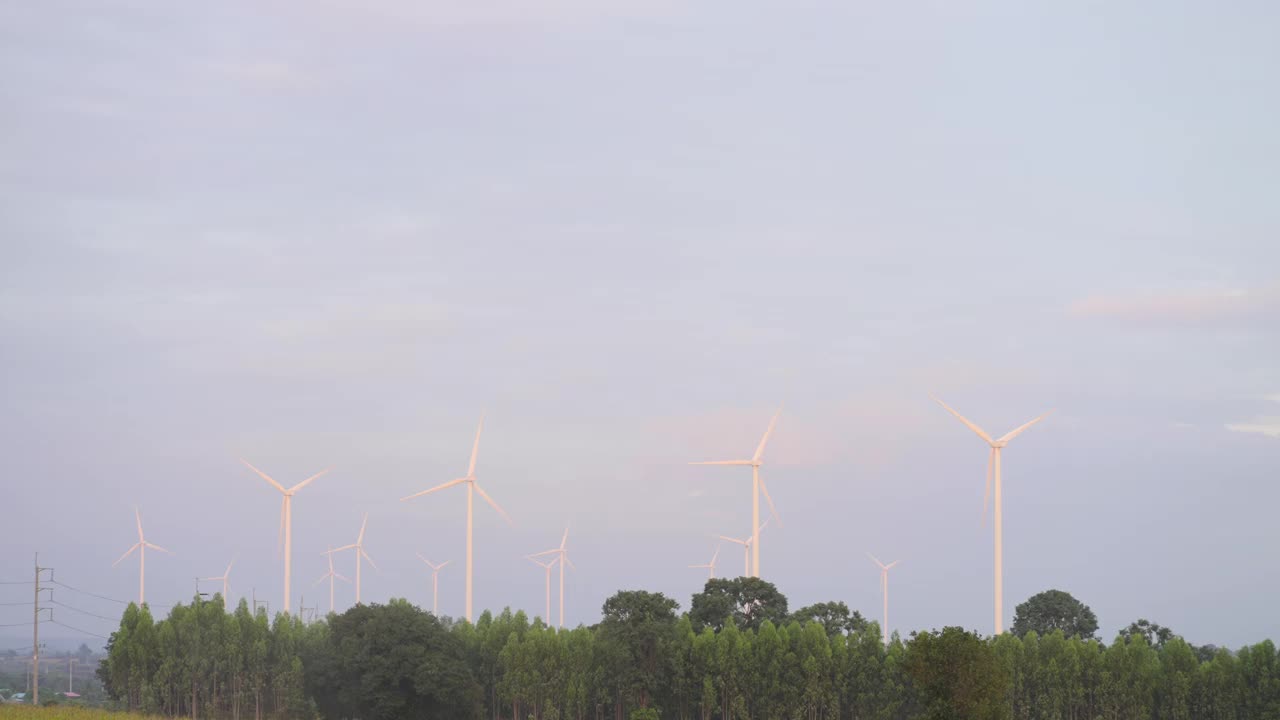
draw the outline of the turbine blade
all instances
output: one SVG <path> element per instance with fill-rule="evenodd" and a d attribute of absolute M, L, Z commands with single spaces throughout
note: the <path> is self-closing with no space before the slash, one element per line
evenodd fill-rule
<path fill-rule="evenodd" d="M 135 515 L 138 533 L 140 542 L 144 542 L 144 538 L 143 531 L 140 519 L 140 514 L 138 509 L 135 505 Z"/>
<path fill-rule="evenodd" d="M 469 464 L 467 477 L 474 477 L 477 461 L 479 444 L 485 417 L 483 412 L 477 428 L 477 429 Z"/>
<path fill-rule="evenodd" d="M 883 569 L 885 565 L 880 561 L 872 554 L 869 551 L 867 554 L 869 558 L 873 560 L 874 563 Z"/>
<path fill-rule="evenodd" d="M 333 575 L 336 579 L 346 582 L 350 583 L 350 580 L 346 577 L 342 575 L 335 572 Z"/>
<path fill-rule="evenodd" d="M 709 461 L 691 462 L 687 464 L 691 465 L 751 465 L 753 461 L 747 460 L 729 460 L 725 461 Z"/>
<path fill-rule="evenodd" d="M 543 556 L 558 553 L 562 551 L 558 548 L 554 548 L 552 549 L 543 551 L 536 553 L 531 554 L 530 557 L 539 557 Z"/>
<path fill-rule="evenodd" d="M 362 524 L 359 532 L 357 542 L 356 540 L 356 545 L 361 545 L 364 537 L 365 531 L 367 525 L 367 521 L 368 513 L 366 512 L 363 516 Z"/>
<path fill-rule="evenodd" d="M 241 457 L 241 462 L 252 470 L 282 493 L 287 493 L 288 491 L 281 484 L 242 458 Z"/>
<path fill-rule="evenodd" d="M 887 565 L 884 569 L 887 571 L 897 565 L 900 561 L 896 560 Z"/>
<path fill-rule="evenodd" d="M 331 555 L 339 552 L 344 551 L 349 549 L 358 548 L 359 546 L 355 544 L 351 544 L 343 546 L 337 548 L 333 548 L 323 553 L 321 553 L 322 555 L 327 554 Z"/>
<path fill-rule="evenodd" d="M 403 501 L 429 494 L 444 489 L 454 486 L 466 481 L 466 478 L 459 478 L 434 487 L 402 498 L 399 500 Z"/>
<path fill-rule="evenodd" d="M 710 566 L 714 566 L 721 548 L 718 544 L 711 560 L 709 564 Z"/>
<path fill-rule="evenodd" d="M 988 443 L 994 442 L 990 436 L 981 428 L 974 423 L 963 416 L 935 396 L 929 395 L 932 399 L 953 415 Z"/>
<path fill-rule="evenodd" d="M 430 566 L 433 564 L 424 556 L 420 552 L 416 553 L 416 554 L 419 559 Z"/>
<path fill-rule="evenodd" d="M 747 545 L 749 541 L 743 540 L 720 535 L 722 536 L 717 536 L 722 540 L 729 541 L 743 546 Z"/>
<path fill-rule="evenodd" d="M 112 564 L 112 568 L 116 566 L 130 555 L 131 555 L 133 551 L 139 548 L 143 543 L 136 543 L 125 553 L 116 561 Z"/>
<path fill-rule="evenodd" d="M 568 566 L 572 569 L 576 571 L 577 569 L 573 562 L 568 558 L 567 553 L 561 553 L 561 559 L 563 562 L 567 562 Z"/>
<path fill-rule="evenodd" d="M 569 527 L 567 525 L 564 532 L 562 537 L 562 541 L 560 545 L 560 549 L 563 550 L 566 544 L 569 531 Z"/>
<path fill-rule="evenodd" d="M 360 547 L 359 551 L 362 556 L 371 564 L 376 571 L 380 572 L 380 570 L 372 558 Z"/>
<path fill-rule="evenodd" d="M 772 518 L 778 521 L 780 528 L 783 524 L 776 510 L 776 507 L 770 495 L 763 477 L 760 480 L 760 486 L 768 505 Z M 769 523 L 767 518 L 765 523 L 765 524 Z"/>
<path fill-rule="evenodd" d="M 782 410 L 781 404 L 775 413 L 752 458 L 753 462 L 759 462 L 761 459 L 770 436 L 774 430 L 778 419 Z"/>
<path fill-rule="evenodd" d="M 331 470 L 331 468 L 327 468 L 300 482 L 288 490 L 289 493 L 295 493 L 318 478 Z"/>
<path fill-rule="evenodd" d="M 433 569 L 437 570 L 437 571 L 450 564 L 451 560 L 447 560 L 437 566 L 433 566 Z"/>
<path fill-rule="evenodd" d="M 164 548 L 146 541 L 144 545 L 149 548 L 170 554 L 175 554 L 170 551 Z"/>
<path fill-rule="evenodd" d="M 1043 414 L 1011 431 L 1000 438 L 1000 442 L 1007 442 L 1015 437 L 1053 412 L 1055 410 L 1051 410 Z"/>
<path fill-rule="evenodd" d="M 510 525 L 514 527 L 515 524 L 508 514 L 487 494 L 479 484 L 473 481 L 473 484 L 476 490 L 486 502 L 488 502 L 503 518 Z"/>
<path fill-rule="evenodd" d="M 331 576 L 327 573 L 322 576 L 314 583 L 312 587 L 317 586 L 329 578 Z"/>
<path fill-rule="evenodd" d="M 235 561 L 234 558 L 229 564 L 224 574 L 224 578 L 229 577 L 230 572 Z"/>

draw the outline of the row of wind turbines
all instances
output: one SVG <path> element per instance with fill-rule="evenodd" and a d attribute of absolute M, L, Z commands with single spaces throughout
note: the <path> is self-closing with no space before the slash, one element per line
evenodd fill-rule
<path fill-rule="evenodd" d="M 936 402 L 986 442 L 989 446 L 983 516 L 984 524 L 988 505 L 994 505 L 994 632 L 1003 633 L 1003 495 L 1000 454 L 1012 439 L 1046 417 L 1047 412 L 1005 434 L 997 439 L 934 396 Z M 744 576 L 760 577 L 760 534 L 770 520 L 760 523 L 760 495 L 767 501 L 771 518 L 781 527 L 782 522 L 760 472 L 766 447 L 783 410 L 779 406 L 750 459 L 694 462 L 690 465 L 750 466 L 752 471 L 752 532 L 746 539 L 718 535 L 720 540 L 740 545 L 744 552 Z M 465 618 L 473 622 L 473 530 L 474 496 L 477 492 L 508 524 L 515 525 L 510 516 L 478 483 L 476 474 L 479 446 L 484 424 L 482 414 L 476 433 L 466 475 L 399 499 L 407 501 L 459 485 L 466 486 Z M 296 493 L 329 471 L 325 469 L 288 488 L 242 458 L 242 463 L 282 494 L 279 542 L 284 547 L 284 612 L 291 612 L 292 546 L 292 499 Z M 568 527 L 559 546 L 526 557 L 545 571 L 546 618 L 549 624 L 551 615 L 551 572 L 559 566 L 559 626 L 564 627 L 564 600 L 565 566 L 575 568 L 567 553 Z M 335 571 L 332 558 L 339 552 L 354 550 L 356 557 L 355 602 L 360 603 L 360 578 L 362 562 L 366 560 L 377 569 L 363 544 L 368 517 L 365 513 L 356 542 L 322 552 L 328 557 L 329 570 L 316 584 L 329 580 L 330 611 L 334 603 L 334 581 L 347 579 Z M 112 565 L 117 565 L 137 550 L 139 557 L 139 603 L 145 602 L 145 558 L 147 549 L 173 554 L 145 538 L 139 512 L 134 508 L 139 540 Z M 886 565 L 868 553 L 881 572 L 884 639 L 888 640 L 888 572 L 898 561 Z M 418 557 L 432 569 L 433 612 L 438 611 L 439 573 L 450 561 L 435 564 L 419 553 Z M 222 576 L 199 579 L 222 582 L 224 603 L 228 595 L 232 561 Z M 709 563 L 688 566 L 708 570 L 708 577 L 714 578 L 720 548 L 717 547 Z"/>

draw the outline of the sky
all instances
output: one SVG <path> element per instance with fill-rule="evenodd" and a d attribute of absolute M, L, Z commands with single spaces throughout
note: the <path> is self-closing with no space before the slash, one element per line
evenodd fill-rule
<path fill-rule="evenodd" d="M 294 594 L 326 610 L 323 549 L 352 542 L 367 511 L 365 600 L 405 597 L 429 606 L 430 573 L 416 552 L 441 562 L 441 613 L 462 615 L 465 493 L 458 487 L 405 503 L 397 499 L 464 474 L 477 421 L 486 412 L 477 477 L 516 524 L 476 505 L 475 606 L 543 614 L 543 572 L 523 557 L 568 539 L 567 622 L 594 623 L 605 598 L 619 589 L 659 590 L 688 607 L 718 536 L 750 533 L 750 470 L 686 464 L 750 456 L 775 409 L 786 402 L 761 468 L 781 518 L 762 532 L 762 573 L 798 606 L 837 599 L 878 620 L 880 575 L 865 553 L 901 562 L 890 574 L 891 628 L 992 627 L 992 526 L 982 524 L 986 445 L 929 399 L 933 392 L 995 435 L 1054 409 L 1004 451 L 1005 610 L 1048 588 L 1068 590 L 1098 613 L 1103 638 L 1143 616 L 1199 642 L 1234 647 L 1279 636 L 1276 503 L 1280 503 L 1280 138 L 1274 3 L 944 3 L 403 2 L 399 0 L 183 4 L 116 1 L 7 3 L 0 7 L 0 462 L 4 515 L 0 583 L 31 581 L 33 552 L 59 581 L 102 598 L 56 588 L 51 639 L 107 634 L 138 584 L 136 560 L 111 564 L 136 541 L 135 506 L 150 540 L 175 554 L 148 554 L 147 599 L 158 607 L 191 598 L 197 576 L 218 576 L 233 558 L 232 594 L 282 602 L 278 493 L 238 462 L 243 457 L 287 485 L 332 467 L 294 498 Z M 1 647 L 30 640 L 30 585 L 0 585 Z M 719 571 L 737 575 L 742 553 L 726 544 Z M 339 610 L 354 602 L 351 587 L 338 585 Z"/>

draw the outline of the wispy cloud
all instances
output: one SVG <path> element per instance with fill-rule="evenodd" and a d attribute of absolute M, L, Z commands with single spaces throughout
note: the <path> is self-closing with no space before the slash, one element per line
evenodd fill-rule
<path fill-rule="evenodd" d="M 1274 416 L 1259 416 L 1248 422 L 1227 424 L 1226 429 L 1233 432 L 1250 433 L 1260 434 L 1272 437 L 1280 438 L 1280 417 Z M 1280 393 L 1265 396 L 1267 400 L 1280 403 Z"/>
<path fill-rule="evenodd" d="M 1080 317 L 1111 319 L 1133 324 L 1157 326 L 1239 326 L 1267 322 L 1280 327 L 1280 292 L 1275 288 L 1249 290 L 1241 289 L 1207 292 L 1184 292 L 1121 296 L 1091 296 L 1072 303 L 1068 309 L 1069 314 Z"/>

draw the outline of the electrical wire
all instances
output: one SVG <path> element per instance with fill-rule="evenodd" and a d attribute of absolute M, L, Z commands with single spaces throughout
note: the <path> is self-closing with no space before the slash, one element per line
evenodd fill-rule
<path fill-rule="evenodd" d="M 116 622 L 116 619 L 91 613 L 72 606 L 67 605 L 56 600 L 49 601 L 54 605 L 55 605 L 95 618 L 109 622 Z"/>
<path fill-rule="evenodd" d="M 12 602 L 0 603 L 0 606 L 29 606 L 34 605 L 35 602 L 29 601 L 27 602 Z"/>
<path fill-rule="evenodd" d="M 67 629 L 82 633 L 83 634 L 102 639 L 107 640 L 111 638 L 99 634 L 90 632 L 64 624 L 55 620 L 50 620 L 51 623 L 58 625 Z"/>
<path fill-rule="evenodd" d="M 100 599 L 109 601 L 124 605 L 130 604 L 127 601 L 122 600 L 82 590 L 58 581 L 54 580 L 51 583 L 72 591 Z"/>

